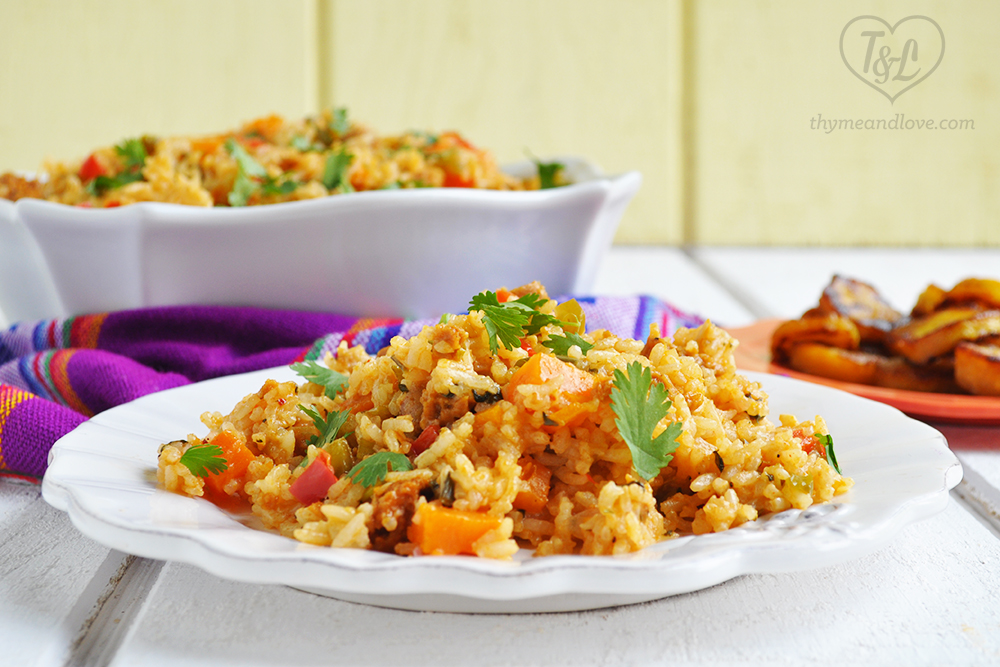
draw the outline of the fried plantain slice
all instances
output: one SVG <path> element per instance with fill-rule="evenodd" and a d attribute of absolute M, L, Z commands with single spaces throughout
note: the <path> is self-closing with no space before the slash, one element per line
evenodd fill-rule
<path fill-rule="evenodd" d="M 870 284 L 835 274 L 829 285 L 824 289 L 819 304 L 821 309 L 838 313 L 854 322 L 858 329 L 862 343 L 881 343 L 889 331 L 903 318 L 903 314 L 894 309 Z"/>
<path fill-rule="evenodd" d="M 858 349 L 860 341 L 860 336 L 856 325 L 849 319 L 834 312 L 806 315 L 798 320 L 792 320 L 781 323 L 773 332 L 771 342 L 772 358 L 780 363 L 787 360 L 789 351 L 792 346 L 805 342 L 820 343 L 842 349 Z"/>
<path fill-rule="evenodd" d="M 961 341 L 971 341 L 990 335 L 1000 334 L 1000 310 L 981 311 L 974 308 L 947 308 L 916 319 L 896 328 L 887 336 L 886 343 L 889 350 L 916 364 L 924 364 L 936 357 L 950 354 Z"/>
<path fill-rule="evenodd" d="M 819 343 L 804 342 L 792 345 L 788 351 L 788 366 L 800 372 L 841 381 L 862 384 L 874 384 L 880 360 L 886 357 L 858 350 L 848 350 L 829 346 Z"/>
<path fill-rule="evenodd" d="M 954 359 L 950 357 L 939 358 L 928 364 L 922 365 L 913 364 L 900 357 L 882 357 L 878 365 L 874 384 L 882 387 L 912 391 L 942 393 L 963 393 L 954 376 Z"/>
<path fill-rule="evenodd" d="M 961 304 L 969 306 L 975 305 L 987 309 L 1000 309 L 1000 281 L 991 279 L 969 278 L 961 281 L 946 293 L 943 304 L 947 306 Z"/>
<path fill-rule="evenodd" d="M 846 382 L 923 392 L 960 393 L 961 389 L 954 379 L 952 358 L 944 358 L 922 366 L 908 363 L 905 359 L 859 350 L 845 350 L 816 343 L 800 343 L 789 349 L 788 366 L 797 371 Z"/>
<path fill-rule="evenodd" d="M 911 311 L 911 317 L 920 317 L 928 315 L 938 309 L 944 301 L 947 295 L 947 291 L 931 283 L 918 297 L 916 302 Z"/>
<path fill-rule="evenodd" d="M 972 394 L 990 396 L 1000 396 L 1000 345 L 986 345 L 978 343 L 962 342 L 955 349 L 955 378 L 959 386 Z"/>

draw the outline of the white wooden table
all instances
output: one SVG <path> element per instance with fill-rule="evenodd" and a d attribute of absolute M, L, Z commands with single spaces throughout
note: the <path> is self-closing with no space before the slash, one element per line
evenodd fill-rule
<path fill-rule="evenodd" d="M 743 576 L 710 589 L 645 604 L 590 612 L 540 615 L 464 615 L 404 612 L 351 604 L 275 586 L 250 585 L 221 579 L 191 566 L 135 558 L 104 547 L 77 533 L 65 515 L 44 503 L 37 486 L 0 479 L 0 665 L 431 665 L 634 665 L 641 664 L 882 665 L 1000 665 L 1000 428 L 979 430 L 972 439 L 960 429 L 948 433 L 967 475 L 943 513 L 904 529 L 890 545 L 867 556 L 831 568 L 786 574 Z M 948 286 L 967 276 L 1000 276 L 1000 251 L 747 249 L 709 248 L 689 250 L 615 247 L 603 266 L 594 292 L 606 294 L 651 293 L 727 327 L 744 326 L 764 317 L 795 317 L 812 305 L 835 271 L 872 282 L 898 307 L 907 309 L 928 281 Z"/>

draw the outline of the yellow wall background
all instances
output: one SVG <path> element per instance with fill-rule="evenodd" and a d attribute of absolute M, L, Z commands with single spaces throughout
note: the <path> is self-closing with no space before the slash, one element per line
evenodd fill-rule
<path fill-rule="evenodd" d="M 387 134 L 407 129 L 458 130 L 505 162 L 524 159 L 526 149 L 539 156 L 585 155 L 610 172 L 641 170 L 645 183 L 626 214 L 616 239 L 620 243 L 681 244 L 1000 246 L 1000 39 L 1000 3 L 993 0 L 861 2 L 630 0 L 170 0 L 2 0 L 0 9 L 0 170 L 36 170 L 44 160 L 80 158 L 95 147 L 140 134 L 211 133 L 272 112 L 295 117 L 329 106 L 348 106 L 352 116 Z M 891 103 L 851 74 L 840 57 L 840 34 L 849 20 L 868 13 L 893 24 L 909 15 L 925 15 L 939 23 L 947 41 L 943 57 L 933 74 Z M 973 120 L 975 130 L 832 131 L 809 128 L 819 114 L 828 119 L 928 118 Z"/>

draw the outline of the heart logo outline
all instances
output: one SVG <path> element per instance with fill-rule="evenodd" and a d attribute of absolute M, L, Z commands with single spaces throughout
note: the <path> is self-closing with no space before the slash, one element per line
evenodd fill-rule
<path fill-rule="evenodd" d="M 840 36 L 840 51 L 843 61 L 850 72 L 864 83 L 877 91 L 888 99 L 891 105 L 902 94 L 928 78 L 937 68 L 943 59 L 945 48 L 945 39 L 943 31 L 936 21 L 926 16 L 920 15 L 912 15 L 899 20 L 892 27 L 882 18 L 871 15 L 857 16 L 846 24 Z M 941 50 L 937 61 L 926 74 L 891 96 L 875 84 L 858 74 L 848 61 L 844 49 L 844 39 L 850 26 L 856 22 L 865 19 L 875 20 L 888 28 L 890 34 L 894 34 L 896 29 L 904 22 L 915 19 L 923 19 L 928 21 L 936 28 L 941 39 Z"/>

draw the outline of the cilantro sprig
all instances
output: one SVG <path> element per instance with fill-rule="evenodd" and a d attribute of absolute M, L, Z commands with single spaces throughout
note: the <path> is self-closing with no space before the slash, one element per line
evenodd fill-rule
<path fill-rule="evenodd" d="M 320 434 L 312 436 L 308 441 L 308 444 L 318 447 L 322 447 L 336 440 L 339 436 L 339 432 L 351 414 L 349 410 L 339 411 L 330 411 L 324 419 L 316 410 L 299 404 L 299 409 L 312 419 L 315 426 Z"/>
<path fill-rule="evenodd" d="M 357 464 L 347 473 L 353 483 L 369 488 L 376 486 L 384 480 L 390 470 L 397 471 L 407 471 L 413 469 L 413 465 L 405 455 L 395 452 L 382 451 L 367 457 Z"/>
<path fill-rule="evenodd" d="M 196 477 L 207 477 L 209 473 L 219 474 L 229 468 L 220 446 L 205 443 L 192 445 L 180 457 L 179 462 L 187 467 Z"/>
<path fill-rule="evenodd" d="M 652 371 L 637 361 L 629 364 L 625 373 L 616 368 L 614 372 L 614 382 L 611 394 L 613 410 L 616 416 L 616 424 L 621 435 L 630 449 L 636 474 L 646 481 L 652 480 L 669 464 L 678 445 L 676 440 L 682 431 L 681 422 L 673 422 L 657 436 L 652 436 L 659 423 L 667 414 L 672 404 L 667 397 L 667 389 L 661 384 L 652 382 Z"/>
<path fill-rule="evenodd" d="M 326 147 L 320 143 L 311 141 L 306 137 L 302 135 L 296 135 L 291 139 L 289 143 L 291 147 L 301 152 L 322 152 Z"/>
<path fill-rule="evenodd" d="M 834 445 L 832 436 L 828 434 L 824 435 L 815 435 L 816 438 L 824 448 L 827 462 L 831 465 L 838 474 L 842 474 L 842 472 L 837 461 L 836 455 L 834 451 Z"/>
<path fill-rule="evenodd" d="M 540 186 L 541 190 L 555 188 L 560 186 L 559 177 L 565 167 L 563 163 L 555 162 L 545 163 L 534 159 L 538 171 Z"/>
<path fill-rule="evenodd" d="M 138 139 L 129 139 L 115 146 L 115 151 L 122 159 L 124 163 L 124 170 L 115 176 L 99 175 L 89 182 L 86 188 L 88 193 L 94 196 L 100 196 L 109 190 L 118 188 L 130 183 L 143 180 L 142 171 L 148 156 L 144 142 Z"/>
<path fill-rule="evenodd" d="M 348 113 L 346 107 L 340 107 L 333 110 L 331 119 L 329 125 L 329 129 L 333 131 L 339 138 L 346 134 L 350 129 L 350 122 L 348 118 Z"/>
<path fill-rule="evenodd" d="M 315 361 L 306 361 L 293 364 L 289 367 L 297 374 L 308 381 L 325 387 L 325 395 L 332 399 L 346 387 L 349 379 L 347 375 L 343 374 Z"/>
<path fill-rule="evenodd" d="M 570 348 L 575 345 L 579 346 L 582 352 L 586 354 L 589 350 L 593 348 L 593 344 L 587 341 L 581 336 L 575 333 L 568 333 L 564 335 L 553 335 L 548 337 L 542 344 L 549 349 L 558 357 L 568 357 Z"/>
<path fill-rule="evenodd" d="M 323 184 L 328 190 L 343 193 L 355 191 L 347 176 L 347 172 L 353 159 L 354 155 L 342 148 L 331 153 L 327 157 L 324 167 L 324 171 L 322 179 Z"/>
<path fill-rule="evenodd" d="M 543 190 L 560 187 L 566 183 L 560 178 L 564 170 L 566 165 L 558 161 L 544 162 L 536 157 L 526 147 L 525 152 L 530 160 L 535 164 L 539 179 L 539 189 Z"/>
<path fill-rule="evenodd" d="M 495 292 L 485 291 L 474 296 L 469 305 L 469 310 L 482 312 L 484 325 L 488 335 L 491 352 L 495 355 L 501 345 L 509 350 L 520 346 L 522 336 L 535 334 L 548 324 L 562 324 L 556 317 L 540 312 L 539 308 L 547 301 L 537 294 L 529 293 L 518 298 L 501 302 Z"/>
<path fill-rule="evenodd" d="M 235 207 L 247 205 L 251 197 L 258 191 L 265 195 L 279 195 L 290 194 L 300 185 L 290 178 L 280 180 L 270 176 L 265 168 L 247 152 L 245 148 L 231 138 L 224 143 L 227 150 L 237 163 L 237 174 L 232 191 L 228 195 L 229 205 Z"/>

